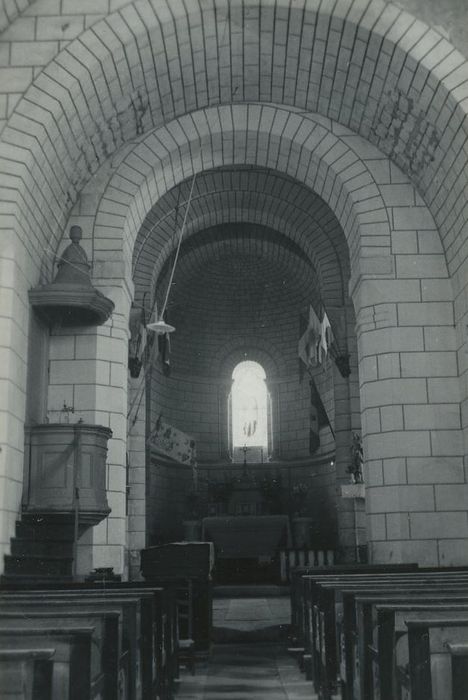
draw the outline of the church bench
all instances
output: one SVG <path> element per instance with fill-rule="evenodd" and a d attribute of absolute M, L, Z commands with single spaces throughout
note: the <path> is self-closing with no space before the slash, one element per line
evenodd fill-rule
<path fill-rule="evenodd" d="M 14 611 L 8 607 L 5 611 L 0 606 L 0 630 L 12 627 L 19 628 L 26 630 L 31 627 L 40 628 L 46 628 L 52 624 L 56 627 L 68 628 L 72 625 L 78 625 L 92 627 L 94 631 L 93 636 L 91 668 L 92 675 L 96 680 L 102 687 L 102 700 L 114 700 L 118 695 L 119 651 L 119 616 L 117 612 L 104 614 L 100 611 L 58 611 L 44 610 L 42 604 L 38 602 L 37 609 L 27 609 L 26 616 L 24 609 Z"/>
<path fill-rule="evenodd" d="M 22 650 L 26 646 L 46 650 L 54 649 L 52 672 L 52 689 L 51 700 L 102 700 L 101 678 L 92 678 L 91 671 L 91 655 L 92 639 L 94 630 L 92 627 L 74 626 L 59 628 L 53 626 L 41 627 L 30 626 L 26 628 L 13 626 L 0 629 L 0 650 Z"/>
<path fill-rule="evenodd" d="M 149 632 L 149 628 L 145 626 L 145 634 L 142 638 L 142 663 L 144 667 L 143 674 L 146 679 L 148 674 L 152 675 L 152 681 L 153 692 L 156 697 L 165 700 L 172 697 L 174 690 L 174 682 L 178 672 L 177 624 L 176 593 L 175 586 L 167 582 L 165 586 L 160 586 L 147 582 L 112 582 L 104 581 L 91 584 L 89 582 L 74 584 L 71 590 L 86 590 L 88 595 L 90 591 L 94 594 L 101 592 L 107 595 L 122 593 L 144 597 L 152 596 L 152 638 L 145 639 Z"/>
<path fill-rule="evenodd" d="M 382 573 L 362 574 L 357 572 L 352 574 L 332 575 L 323 576 L 319 575 L 309 575 L 304 577 L 304 606 L 306 619 L 305 628 L 305 650 L 311 665 L 310 674 L 317 692 L 324 685 L 328 685 L 324 678 L 334 679 L 338 670 L 336 621 L 335 596 L 338 597 L 341 588 L 346 585 L 372 585 L 375 580 L 382 582 L 388 577 L 394 579 L 401 574 L 397 573 L 393 574 Z"/>
<path fill-rule="evenodd" d="M 119 612 L 121 616 L 121 626 L 119 683 L 124 686 L 127 697 L 131 700 L 143 700 L 143 688 L 149 692 L 152 683 L 152 676 L 144 676 L 142 671 L 152 672 L 152 664 L 142 663 L 141 656 L 141 651 L 144 647 L 144 643 L 151 635 L 151 610 L 145 602 L 134 596 L 126 596 L 101 593 L 97 595 L 92 591 L 87 591 L 84 599 L 84 592 L 60 590 L 52 591 L 41 590 L 29 592 L 9 592 L 7 596 L 2 596 L 0 603 L 1 609 L 12 609 L 13 604 L 16 610 L 25 612 L 36 609 L 39 603 L 41 608 L 57 612 L 78 611 L 82 610 L 108 612 Z"/>
<path fill-rule="evenodd" d="M 442 581 L 441 576 L 460 584 L 463 572 L 426 571 L 418 574 L 408 573 L 331 576 L 305 576 L 305 595 L 309 629 L 306 641 L 306 650 L 310 658 L 312 677 L 316 691 L 321 692 L 328 698 L 335 685 L 338 671 L 337 638 L 337 622 L 341 614 L 343 589 L 355 587 L 355 592 L 363 592 L 390 586 L 390 593 L 396 585 L 402 584 L 404 589 L 413 580 L 415 586 L 421 589 L 432 580 Z"/>
<path fill-rule="evenodd" d="M 348 588 L 341 591 L 342 599 L 341 617 L 337 612 L 336 623 L 336 632 L 338 641 L 340 682 L 343 697 L 353 698 L 353 687 L 359 683 L 364 684 L 372 677 L 372 662 L 367 653 L 368 648 L 372 643 L 372 636 L 377 624 L 377 607 L 383 603 L 402 604 L 423 602 L 427 605 L 434 601 L 443 602 L 450 598 L 451 603 L 465 603 L 468 598 L 468 583 L 448 584 L 443 586 L 426 584 L 421 587 L 407 582 L 400 589 L 395 582 L 390 588 L 374 586 L 372 591 L 362 587 L 355 589 Z M 359 678 L 356 678 L 356 668 L 360 669 Z"/>
<path fill-rule="evenodd" d="M 466 697 L 466 690 L 468 687 L 468 643 L 452 643 L 448 642 L 447 647 L 449 651 L 451 660 L 452 700 L 464 700 Z"/>
<path fill-rule="evenodd" d="M 399 574 L 395 573 L 387 574 L 391 567 L 375 567 L 376 571 L 371 567 L 361 568 L 344 567 L 342 573 L 331 570 L 324 573 L 316 572 L 312 575 L 302 575 L 302 613 L 301 634 L 304 656 L 307 660 L 305 666 L 317 689 L 322 656 L 328 658 L 329 664 L 333 663 L 332 659 L 336 642 L 334 638 L 335 634 L 334 599 L 329 600 L 323 597 L 321 586 L 326 587 L 328 583 L 349 581 L 354 584 L 363 581 L 368 583 L 376 576 L 381 580 L 385 575 L 395 576 Z M 405 571 L 404 567 L 396 566 L 395 572 Z M 320 636 L 321 629 L 324 629 L 323 640 Z M 414 571 L 412 564 L 409 568 L 409 573 Z"/>
<path fill-rule="evenodd" d="M 354 576 L 395 572 L 414 572 L 418 570 L 418 565 L 413 563 L 388 565 L 384 564 L 356 564 L 337 565 L 313 567 L 305 566 L 298 566 L 291 570 L 290 574 L 291 580 L 290 592 L 291 602 L 291 641 L 294 645 L 290 650 L 298 659 L 301 670 L 305 671 L 308 679 L 313 679 L 314 673 L 314 663 L 311 647 L 307 640 L 311 638 L 312 634 L 310 627 L 311 623 L 311 617 L 307 602 L 308 593 L 305 588 L 307 584 L 306 579 L 311 576 L 324 577 L 330 577 L 340 575 L 350 575 Z"/>
<path fill-rule="evenodd" d="M 178 641 L 176 595 L 176 585 L 166 580 L 160 586 L 150 582 L 122 582 L 104 580 L 93 582 L 73 583 L 65 590 L 70 591 L 80 591 L 84 590 L 109 594 L 123 593 L 140 596 L 150 594 L 153 598 L 153 633 L 152 640 L 142 642 L 146 652 L 142 654 L 142 662 L 145 667 L 144 673 L 145 677 L 151 672 L 146 670 L 150 663 L 151 654 L 153 656 L 152 681 L 156 697 L 165 700 L 172 697 L 174 690 L 174 682 L 178 672 Z M 49 585 L 46 590 L 52 590 Z"/>
<path fill-rule="evenodd" d="M 292 634 L 296 636 L 296 643 L 303 644 L 307 625 L 307 614 L 305 608 L 304 581 L 304 577 L 308 575 L 319 576 L 354 575 L 375 573 L 398 572 L 409 572 L 418 570 L 418 565 L 412 563 L 408 564 L 381 565 L 377 564 L 349 564 L 313 567 L 303 566 L 294 567 L 291 571 L 290 575 L 291 579 L 290 591 L 291 599 L 291 626 Z"/>
<path fill-rule="evenodd" d="M 55 652 L 55 648 L 38 648 L 34 646 L 25 645 L 16 649 L 0 649 L 0 697 L 12 700 L 52 700 L 52 671 L 53 659 Z"/>
<path fill-rule="evenodd" d="M 415 596 L 412 601 L 394 602 L 390 599 L 375 604 L 376 624 L 372 626 L 369 617 L 360 621 L 358 633 L 363 635 L 361 659 L 365 653 L 367 660 L 361 672 L 360 688 L 366 697 L 384 700 L 392 700 L 399 692 L 398 688 L 403 678 L 403 685 L 408 686 L 407 666 L 409 658 L 408 653 L 408 645 L 407 622 L 430 618 L 436 620 L 442 617 L 457 621 L 468 616 L 468 594 L 463 598 L 440 593 L 439 598 Z"/>
<path fill-rule="evenodd" d="M 450 670 L 451 657 L 449 646 L 466 646 L 468 642 L 468 615 L 452 617 L 445 614 L 436 616 L 428 616 L 424 619 L 412 620 L 407 620 L 409 668 L 407 675 L 404 670 L 399 675 L 401 684 L 405 689 L 409 689 L 409 699 L 414 700 L 427 700 L 428 698 L 445 697 L 449 700 L 460 700 L 454 698 L 451 685 L 452 677 Z M 463 662 L 463 676 L 467 674 L 466 667 Z M 433 666 L 436 673 L 432 673 Z"/>
<path fill-rule="evenodd" d="M 173 696 L 174 682 L 177 672 L 177 641 L 175 599 L 174 591 L 169 587 L 164 588 L 141 582 L 126 583 L 103 581 L 94 583 L 74 583 L 64 588 L 56 583 L 33 591 L 30 587 L 20 591 L 16 588 L 5 593 L 10 596 L 21 596 L 25 599 L 32 595 L 40 596 L 43 601 L 45 597 L 63 599 L 71 595 L 78 608 L 83 600 L 87 603 L 101 596 L 105 596 L 107 602 L 112 597 L 129 597 L 141 600 L 144 607 L 139 641 L 132 642 L 133 636 L 128 625 L 124 625 L 124 646 L 127 659 L 127 666 L 131 665 L 131 660 L 138 653 L 141 658 L 141 685 L 144 695 L 149 693 L 151 688 L 154 697 L 164 700 Z M 122 670 L 121 677 L 126 678 L 132 689 L 132 696 L 140 691 L 134 689 L 135 683 L 131 672 Z"/>
<path fill-rule="evenodd" d="M 433 583 L 431 589 L 431 579 L 412 579 L 395 577 L 390 580 L 379 577 L 379 580 L 332 584 L 324 583 L 319 590 L 319 601 L 314 613 L 313 628 L 316 634 L 315 643 L 315 687 L 321 689 L 327 697 L 335 685 L 335 671 L 340 670 L 340 683 L 345 690 L 353 687 L 355 660 L 357 656 L 356 645 L 356 636 L 352 634 L 356 627 L 354 604 L 354 598 L 358 595 L 380 593 L 383 597 L 393 595 L 400 589 L 408 598 L 413 593 L 419 596 L 429 590 L 437 591 L 440 584 Z M 443 591 L 452 588 L 461 595 L 467 592 L 466 584 L 445 582 Z M 336 649 L 339 649 L 339 658 L 335 657 Z"/>
<path fill-rule="evenodd" d="M 174 692 L 174 683 L 178 673 L 178 642 L 176 596 L 176 588 L 170 585 L 157 586 L 148 582 L 106 583 L 106 591 L 124 591 L 135 594 L 150 594 L 153 598 L 153 618 L 152 652 L 154 660 L 153 665 L 153 687 L 156 697 L 166 700 L 172 697 Z M 91 590 L 102 590 L 102 584 L 97 584 Z"/>

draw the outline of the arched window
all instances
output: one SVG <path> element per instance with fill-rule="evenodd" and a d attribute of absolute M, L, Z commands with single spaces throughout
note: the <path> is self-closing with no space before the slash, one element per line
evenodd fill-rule
<path fill-rule="evenodd" d="M 234 455 L 245 447 L 260 449 L 265 458 L 268 456 L 269 438 L 269 397 L 266 384 L 266 375 L 262 366 L 255 361 L 243 361 L 236 366 L 232 375 L 233 381 L 231 395 L 231 423 L 232 449 Z"/>

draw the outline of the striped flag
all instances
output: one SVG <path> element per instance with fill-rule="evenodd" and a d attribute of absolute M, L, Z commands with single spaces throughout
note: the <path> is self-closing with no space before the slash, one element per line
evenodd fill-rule
<path fill-rule="evenodd" d="M 319 347 L 321 340 L 321 324 L 311 304 L 309 307 L 309 316 L 307 326 L 305 331 L 301 336 L 298 343 L 298 354 L 303 363 L 308 367 L 316 366 L 319 361 Z"/>

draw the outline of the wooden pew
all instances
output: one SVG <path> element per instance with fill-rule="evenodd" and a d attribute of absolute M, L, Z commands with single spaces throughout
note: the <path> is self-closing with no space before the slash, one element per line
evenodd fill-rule
<path fill-rule="evenodd" d="M 451 678 L 444 667 L 444 656 L 446 662 L 451 660 L 448 644 L 457 645 L 466 645 L 468 641 L 468 615 L 452 617 L 448 617 L 447 612 L 438 616 L 429 616 L 425 619 L 409 620 L 406 623 L 408 630 L 409 674 L 409 687 L 411 700 L 426 700 L 433 697 L 433 682 L 431 670 L 431 661 L 437 656 L 438 665 L 437 672 L 438 696 L 442 692 L 446 693 L 447 700 L 453 699 L 452 688 L 448 688 Z"/>
<path fill-rule="evenodd" d="M 54 648 L 39 648 L 25 646 L 17 649 L 0 649 L 0 697 L 12 700 L 52 700 L 52 677 Z"/>
<path fill-rule="evenodd" d="M 145 627 L 145 633 L 142 638 L 142 661 L 145 667 L 144 672 L 146 678 L 150 672 L 148 668 L 152 657 L 152 685 L 155 696 L 164 700 L 169 700 L 173 697 L 175 686 L 175 680 L 178 675 L 178 641 L 177 610 L 176 606 L 177 592 L 176 588 L 171 582 L 165 581 L 165 585 L 159 585 L 149 582 L 133 582 L 123 583 L 106 582 L 77 584 L 73 584 L 73 590 L 82 590 L 98 592 L 108 595 L 117 593 L 147 597 L 151 595 L 153 599 L 152 614 L 152 641 L 144 641 L 150 629 Z"/>
<path fill-rule="evenodd" d="M 468 615 L 468 594 L 464 598 L 458 597 L 448 599 L 447 593 L 439 593 L 437 599 L 434 595 L 427 598 L 416 596 L 412 599 L 408 597 L 405 602 L 392 602 L 393 599 L 374 605 L 377 618 L 377 623 L 373 630 L 361 630 L 366 639 L 363 643 L 367 648 L 366 652 L 372 664 L 366 668 L 368 678 L 361 681 L 362 692 L 370 698 L 379 698 L 383 700 L 392 700 L 398 692 L 398 686 L 402 676 L 401 671 L 397 671 L 397 649 L 400 656 L 404 645 L 406 649 L 405 654 L 406 661 L 408 661 L 408 640 L 406 632 L 406 621 L 424 619 L 428 617 L 437 618 L 449 614 L 453 620 Z M 403 675 L 405 684 L 408 685 L 405 671 Z"/>
<path fill-rule="evenodd" d="M 93 628 L 72 626 L 64 628 L 48 627 L 40 627 L 36 628 L 31 626 L 26 629 L 18 627 L 0 628 L 0 650 L 22 650 L 27 646 L 48 651 L 52 648 L 55 649 L 52 676 L 52 695 L 51 700 L 102 700 L 101 688 L 99 684 L 93 684 L 91 676 L 91 651 Z"/>
<path fill-rule="evenodd" d="M 337 637 L 337 611 L 341 602 L 341 595 L 346 586 L 360 586 L 364 590 L 371 591 L 374 587 L 393 586 L 401 579 L 404 585 L 408 584 L 412 575 L 417 579 L 416 586 L 424 586 L 429 577 L 439 577 L 443 575 L 449 578 L 460 580 L 461 572 L 426 571 L 419 574 L 406 573 L 384 574 L 357 574 L 341 576 L 309 576 L 305 577 L 307 603 L 311 629 L 307 647 L 310 651 L 312 659 L 312 675 L 316 691 L 322 693 L 325 698 L 330 696 L 334 691 L 338 674 Z M 348 669 L 348 674 L 353 672 Z"/>
<path fill-rule="evenodd" d="M 309 635 L 310 618 L 306 603 L 305 579 L 309 576 L 321 576 L 354 575 L 376 573 L 401 572 L 413 572 L 418 570 L 418 564 L 408 564 L 382 565 L 374 564 L 350 564 L 315 567 L 295 567 L 291 572 L 291 627 L 292 641 L 297 649 L 304 649 L 306 640 Z"/>
<path fill-rule="evenodd" d="M 437 587 L 432 587 L 428 584 L 414 589 L 415 584 L 406 582 L 400 592 L 396 583 L 389 588 L 380 588 L 378 583 L 370 592 L 367 588 L 346 589 L 342 590 L 343 606 L 341 621 L 337 618 L 337 636 L 339 641 L 340 659 L 340 682 L 342 697 L 349 698 L 359 697 L 361 693 L 370 695 L 368 688 L 372 686 L 373 672 L 372 665 L 373 661 L 372 656 L 368 654 L 368 648 L 373 646 L 373 634 L 377 624 L 377 606 L 388 603 L 404 605 L 412 601 L 428 604 L 435 601 L 443 602 L 450 598 L 451 603 L 463 603 L 467 600 L 468 592 L 466 584 L 443 586 L 443 592 Z"/>
<path fill-rule="evenodd" d="M 150 593 L 153 597 L 153 639 L 152 643 L 153 655 L 153 688 L 157 697 L 166 700 L 173 697 L 175 684 L 178 673 L 178 642 L 177 609 L 176 605 L 177 597 L 177 592 L 174 586 L 167 583 L 163 586 L 158 586 L 149 582 L 134 582 L 122 583 L 104 583 L 94 584 L 91 590 L 119 591 L 123 590 L 131 594 L 146 594 Z M 82 584 L 78 586 L 89 590 L 89 584 Z"/>
<path fill-rule="evenodd" d="M 137 668 L 141 657 L 141 684 L 144 697 L 152 692 L 152 696 L 165 700 L 173 696 L 175 678 L 177 674 L 177 639 L 175 597 L 174 591 L 170 587 L 162 588 L 146 583 L 126 583 L 102 581 L 95 583 L 73 583 L 65 589 L 57 585 L 52 585 L 39 589 L 24 588 L 22 591 L 17 588 L 6 593 L 7 597 L 18 596 L 25 600 L 32 596 L 50 599 L 54 597 L 62 600 L 68 596 L 73 596 L 74 603 L 79 607 L 83 595 L 86 602 L 104 596 L 107 601 L 116 596 L 139 600 L 144 607 L 144 613 L 141 617 L 141 628 L 138 641 L 134 639 L 133 629 L 138 629 L 133 625 L 128 625 L 128 619 L 124 619 L 124 650 L 127 656 L 127 662 L 120 674 L 120 683 L 127 679 L 129 697 L 133 697 L 140 692 L 131 677 L 132 659 L 137 659 Z"/>
<path fill-rule="evenodd" d="M 430 590 L 430 579 L 424 579 L 420 578 L 411 580 L 407 578 L 402 580 L 397 577 L 390 581 L 385 581 L 380 578 L 376 582 L 364 581 L 359 585 L 351 583 L 341 584 L 334 590 L 324 593 L 335 593 L 335 620 L 325 617 L 324 628 L 325 646 L 330 637 L 329 624 L 336 624 L 336 636 L 339 641 L 339 648 L 341 655 L 339 666 L 340 675 L 339 684 L 342 689 L 343 697 L 351 698 L 360 697 L 359 682 L 365 673 L 367 658 L 362 656 L 362 647 L 357 647 L 357 640 L 362 641 L 362 636 L 356 635 L 356 622 L 355 599 L 357 595 L 372 594 L 379 595 L 383 598 L 394 595 L 400 585 L 408 598 L 413 593 L 419 596 Z M 333 682 L 334 667 L 322 665 L 319 668 L 318 686 L 321 688 Z M 466 593 L 466 586 L 457 584 L 445 583 L 444 590 L 451 588 L 460 595 Z M 360 674 L 355 673 L 356 668 L 360 669 Z M 353 686 L 357 683 L 357 689 Z M 324 643 L 321 639 L 320 644 Z"/>
<path fill-rule="evenodd" d="M 28 593 L 24 592 L 11 592 L 0 599 L 0 609 L 15 609 L 20 612 L 26 612 L 41 609 L 46 609 L 57 613 L 72 611 L 77 612 L 85 610 L 105 613 L 118 612 L 122 620 L 120 633 L 119 676 L 119 684 L 122 688 L 121 694 L 131 700 L 143 700 L 143 688 L 149 692 L 148 685 L 148 678 L 143 678 L 143 670 L 146 666 L 141 663 L 141 650 L 145 642 L 151 634 L 151 612 L 143 605 L 143 616 L 141 612 L 140 598 L 91 592 L 85 592 L 61 590 L 53 591 L 40 590 Z"/>
<path fill-rule="evenodd" d="M 450 641 L 447 645 L 451 658 L 452 700 L 465 700 L 466 696 L 466 691 L 468 687 L 468 643 L 451 643 Z"/>
<path fill-rule="evenodd" d="M 38 628 L 47 628 L 52 622 L 55 627 L 66 628 L 75 625 L 87 626 L 93 629 L 91 671 L 94 686 L 99 687 L 103 700 L 113 700 L 118 697 L 119 651 L 119 625 L 120 621 L 118 612 L 105 614 L 100 611 L 66 611 L 58 612 L 51 610 L 45 610 L 40 602 L 35 610 L 28 609 L 26 617 L 23 609 L 15 611 L 8 608 L 4 611 L 0 606 L 0 630 L 13 627 L 27 630 L 32 627 Z"/>
<path fill-rule="evenodd" d="M 311 675 L 316 692 L 322 692 L 326 698 L 333 693 L 337 678 L 339 665 L 337 649 L 338 640 L 337 633 L 337 598 L 343 586 L 348 585 L 372 585 L 371 581 L 378 580 L 382 582 L 388 578 L 394 579 L 403 574 L 397 573 L 366 573 L 356 572 L 352 574 L 332 575 L 323 576 L 317 575 L 304 577 L 307 618 L 307 634 L 305 642 L 306 652 L 311 658 Z"/>
<path fill-rule="evenodd" d="M 72 584 L 71 590 L 83 590 L 97 592 L 107 595 L 116 593 L 148 597 L 153 596 L 152 617 L 152 640 L 145 641 L 150 629 L 145 626 L 141 651 L 144 668 L 143 673 L 146 679 L 151 672 L 153 692 L 155 696 L 164 700 L 172 698 L 178 673 L 178 638 L 176 602 L 177 594 L 176 587 L 166 580 L 165 585 L 159 585 L 149 582 L 104 582 Z M 148 670 L 151 663 L 152 669 Z"/>

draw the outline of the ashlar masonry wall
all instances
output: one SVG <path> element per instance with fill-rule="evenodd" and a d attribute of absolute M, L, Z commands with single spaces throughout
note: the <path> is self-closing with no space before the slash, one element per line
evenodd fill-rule
<path fill-rule="evenodd" d="M 177 329 L 171 337 L 170 377 L 164 377 L 159 367 L 153 374 L 153 424 L 161 412 L 166 420 L 194 437 L 197 443 L 197 454 L 200 462 L 214 462 L 227 458 L 228 426 L 227 406 L 233 370 L 238 361 L 249 359 L 262 362 L 262 355 L 266 356 L 267 385 L 271 395 L 273 415 L 274 450 L 277 457 L 293 459 L 307 456 L 309 452 L 309 413 L 310 393 L 306 382 L 300 383 L 297 350 L 300 311 L 307 310 L 313 290 L 312 282 L 308 286 L 293 279 L 293 267 L 279 264 L 260 252 L 252 253 L 254 242 L 242 237 L 242 227 L 238 227 L 239 240 L 231 243 L 232 251 L 230 255 L 205 259 L 195 255 L 196 263 L 183 258 L 174 278 L 174 286 L 169 305 L 170 320 Z"/>
<path fill-rule="evenodd" d="M 362 154 L 361 162 L 371 174 L 368 186 L 362 176 L 357 176 L 356 209 L 359 213 L 359 224 L 345 203 L 332 206 L 342 214 L 345 231 L 359 231 L 361 244 L 357 248 L 351 243 L 353 272 L 350 288 L 356 309 L 361 403 L 367 469 L 369 530 L 375 560 L 419 559 L 425 563 L 463 561 L 464 511 L 453 512 L 446 494 L 452 489 L 454 507 L 459 508 L 455 491 L 464 481 L 462 440 L 460 431 L 459 398 L 450 281 L 434 222 L 423 202 L 406 177 L 377 150 L 354 135 L 341 130 L 340 143 Z M 436 524 L 428 537 L 420 537 L 418 530 L 396 530 L 391 528 L 395 521 L 417 523 L 420 517 Z M 433 479 L 434 471 L 423 472 L 432 464 L 445 465 L 437 474 L 440 486 L 431 481 L 430 491 L 420 482 Z M 329 193 L 323 172 L 319 192 L 332 203 L 340 196 Z M 449 512 L 448 522 L 457 522 L 461 529 L 439 528 L 443 512 Z M 395 459 L 404 459 L 405 470 L 394 475 Z M 447 409 L 450 416 L 439 423 L 436 416 Z M 424 417 L 424 427 L 414 422 L 415 413 Z M 348 197 L 353 197 L 347 182 Z M 420 472 L 413 471 L 418 463 Z"/>
<path fill-rule="evenodd" d="M 20 505 L 23 476 L 23 445 L 28 345 L 28 289 L 46 277 L 52 265 L 48 250 L 56 251 L 74 205 L 90 177 L 115 154 L 126 143 L 118 157 L 129 161 L 113 184 L 122 204 L 116 211 L 114 198 L 105 196 L 93 230 L 94 280 L 117 301 L 115 355 L 118 365 L 125 356 L 128 307 L 133 294 L 130 271 L 133 243 L 146 212 L 169 188 L 195 171 L 225 163 L 254 163 L 285 172 L 315 190 L 336 213 L 348 241 L 352 268 L 351 294 L 356 313 L 368 481 L 370 534 L 376 560 L 418 559 L 424 562 L 466 562 L 466 506 L 468 489 L 460 427 L 466 428 L 466 323 L 467 311 L 466 202 L 467 165 L 466 152 L 466 61 L 443 36 L 388 2 L 356 0 L 319 8 L 315 2 L 301 6 L 284 1 L 255 7 L 246 24 L 237 10 L 229 16 L 210 7 L 190 3 L 190 24 L 212 39 L 193 52 L 187 25 L 187 9 L 178 4 L 175 15 L 161 2 L 135 2 L 103 18 L 94 15 L 92 29 L 84 30 L 86 19 L 68 21 L 52 0 L 39 0 L 28 7 L 18 0 L 10 2 L 0 26 L 10 25 L 1 48 L 1 109 L 6 121 L 1 142 L 2 318 L 3 383 L 1 476 L 2 482 L 1 545 L 7 551 Z M 25 30 L 24 42 L 51 41 L 54 49 L 34 47 L 48 54 L 26 66 L 10 62 L 27 52 L 13 45 Z M 108 392 L 97 391 L 76 409 L 106 414 Z M 141 156 L 143 146 L 134 140 L 155 129 L 158 137 L 150 166 Z M 32 12 L 35 27 L 54 26 L 51 37 L 27 34 Z M 116 387 L 123 426 L 127 402 L 126 384 Z M 72 364 L 84 361 L 73 356 L 69 385 L 81 384 Z M 88 12 L 116 10 L 98 0 Z M 123 446 L 111 458 L 123 470 Z M 116 561 L 121 567 L 124 544 L 120 534 Z M 253 48 L 248 61 L 243 58 L 246 44 Z M 56 365 L 57 385 L 65 384 Z"/>

